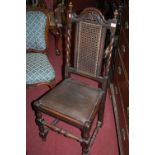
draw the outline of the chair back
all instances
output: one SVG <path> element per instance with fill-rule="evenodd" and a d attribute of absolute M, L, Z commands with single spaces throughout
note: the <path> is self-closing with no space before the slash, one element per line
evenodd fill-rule
<path fill-rule="evenodd" d="M 43 52 L 47 50 L 48 48 L 48 32 L 49 22 L 48 17 L 46 11 L 39 9 L 28 9 L 26 13 L 26 47 L 27 51 L 32 51 Z"/>
<path fill-rule="evenodd" d="M 102 75 L 103 61 L 105 54 L 105 41 L 107 34 L 107 30 L 109 29 L 111 33 L 110 39 L 113 40 L 116 26 L 116 18 L 108 21 L 106 21 L 104 17 L 100 11 L 95 8 L 88 8 L 83 11 L 82 11 L 80 15 L 74 18 L 72 14 L 72 6 L 70 6 L 68 13 L 68 22 L 67 35 L 66 44 L 67 42 L 66 50 L 67 54 L 66 55 L 66 63 L 67 73 L 69 72 L 73 72 L 78 74 L 98 80 L 101 79 Z M 74 65 L 75 66 L 71 67 L 70 62 L 70 58 L 71 38 L 72 22 L 75 22 L 76 24 L 75 46 L 74 51 Z M 112 53 L 112 48 L 111 51 Z M 107 60 L 110 61 L 112 60 Z"/>

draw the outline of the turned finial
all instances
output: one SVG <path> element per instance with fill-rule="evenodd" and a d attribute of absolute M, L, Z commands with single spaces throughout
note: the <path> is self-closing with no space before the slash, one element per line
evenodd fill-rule
<path fill-rule="evenodd" d="M 69 11 L 72 12 L 73 5 L 72 2 L 69 2 Z"/>
<path fill-rule="evenodd" d="M 69 14 L 67 16 L 68 20 L 70 20 L 72 16 L 72 10 L 73 6 L 72 2 L 69 2 L 67 14 Z"/>
<path fill-rule="evenodd" d="M 114 13 L 114 18 L 116 19 L 119 13 L 118 14 L 118 10 L 115 10 Z"/>

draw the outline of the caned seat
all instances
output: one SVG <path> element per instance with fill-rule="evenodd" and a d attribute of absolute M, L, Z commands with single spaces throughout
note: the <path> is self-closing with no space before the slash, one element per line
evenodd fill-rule
<path fill-rule="evenodd" d="M 83 126 L 86 122 L 88 122 L 93 119 L 94 114 L 95 110 L 99 105 L 101 101 L 102 97 L 104 91 L 102 89 L 98 88 L 94 88 L 87 85 L 78 81 L 76 81 L 72 79 L 66 79 L 60 84 L 55 88 L 44 96 L 44 97 L 39 100 L 40 106 L 41 109 L 50 111 L 52 115 L 60 115 L 59 119 L 64 119 L 62 118 L 66 117 L 67 121 L 70 121 L 75 124 Z"/>

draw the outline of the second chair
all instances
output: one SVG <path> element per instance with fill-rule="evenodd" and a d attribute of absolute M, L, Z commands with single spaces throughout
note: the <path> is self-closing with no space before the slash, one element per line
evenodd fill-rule
<path fill-rule="evenodd" d="M 47 52 L 48 50 L 48 36 L 49 30 L 48 32 L 49 24 L 47 13 L 47 12 L 43 11 L 45 10 L 35 9 L 28 9 L 26 13 L 26 47 L 27 51 L 26 58 L 26 85 L 29 86 L 36 86 L 40 85 L 45 84 L 51 88 L 55 85 L 55 72 L 53 67 L 48 58 Z"/>

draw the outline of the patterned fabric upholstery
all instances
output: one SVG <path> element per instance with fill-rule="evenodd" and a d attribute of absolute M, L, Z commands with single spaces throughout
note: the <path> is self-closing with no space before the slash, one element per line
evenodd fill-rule
<path fill-rule="evenodd" d="M 41 53 L 27 53 L 26 56 L 26 84 L 33 84 L 41 82 L 47 82 L 54 79 L 55 77 L 55 72 L 46 55 Z"/>
<path fill-rule="evenodd" d="M 27 11 L 26 16 L 26 48 L 28 49 L 41 50 L 45 50 L 46 48 L 45 34 L 46 26 L 46 22 L 47 18 L 45 14 L 43 12 L 39 11 Z"/>

